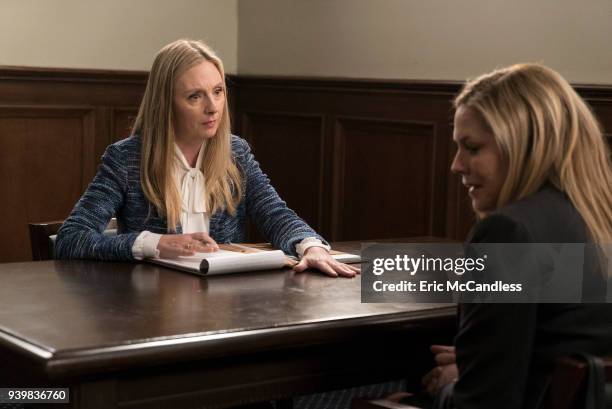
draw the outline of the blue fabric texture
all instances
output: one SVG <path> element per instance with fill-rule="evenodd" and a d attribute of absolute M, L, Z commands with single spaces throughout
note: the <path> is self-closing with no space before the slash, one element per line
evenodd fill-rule
<path fill-rule="evenodd" d="M 167 234 L 167 222 L 158 215 L 154 207 L 147 201 L 141 188 L 140 171 L 141 138 L 135 135 L 109 146 L 104 154 L 97 174 L 58 232 L 55 250 L 55 258 L 68 259 L 72 258 L 117 261 L 133 260 L 132 247 L 138 235 L 145 230 L 162 234 Z M 296 254 L 294 246 L 306 237 L 315 237 L 327 242 L 294 213 L 278 195 L 251 152 L 248 143 L 239 137 L 231 135 L 232 155 L 243 176 L 243 197 L 234 216 L 224 211 L 218 211 L 211 216 L 209 234 L 217 243 L 244 242 L 247 215 L 252 219 L 262 235 L 276 247 L 288 254 Z M 117 235 L 111 236 L 102 234 L 113 215 L 117 218 Z M 179 225 L 176 233 L 182 233 Z"/>

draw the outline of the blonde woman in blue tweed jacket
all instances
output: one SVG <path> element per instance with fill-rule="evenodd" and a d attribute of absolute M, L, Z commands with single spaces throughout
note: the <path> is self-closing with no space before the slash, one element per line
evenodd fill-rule
<path fill-rule="evenodd" d="M 284 252 L 301 256 L 301 261 L 294 268 L 298 271 L 313 267 L 331 276 L 353 277 L 358 271 L 355 267 L 337 262 L 329 255 L 327 243 L 282 201 L 255 160 L 246 142 L 237 136 L 231 135 L 223 63 L 207 45 L 198 41 L 178 40 L 162 48 L 155 58 L 131 137 L 109 146 L 102 158 L 102 163 L 96 176 L 58 232 L 55 255 L 59 258 L 82 258 L 108 260 L 132 260 L 150 257 L 175 257 L 183 255 L 193 255 L 195 251 L 216 251 L 218 242 L 240 242 L 244 240 L 246 216 L 250 216 L 264 236 Z M 102 234 L 112 215 L 117 216 L 118 234 L 110 236 Z"/>

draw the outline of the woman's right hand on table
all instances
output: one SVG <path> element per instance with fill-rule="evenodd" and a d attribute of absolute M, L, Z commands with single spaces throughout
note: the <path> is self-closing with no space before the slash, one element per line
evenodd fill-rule
<path fill-rule="evenodd" d="M 162 235 L 158 244 L 159 256 L 161 258 L 176 258 L 180 256 L 192 256 L 197 252 L 213 252 L 219 250 L 217 243 L 206 233 L 202 232 L 197 233 L 183 234 L 168 234 Z"/>

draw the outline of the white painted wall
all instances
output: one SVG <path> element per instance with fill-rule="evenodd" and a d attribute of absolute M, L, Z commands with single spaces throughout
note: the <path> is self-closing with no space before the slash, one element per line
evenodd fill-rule
<path fill-rule="evenodd" d="M 1 0 L 0 5 L 0 65 L 137 70 L 149 70 L 154 55 L 163 45 L 180 37 L 205 39 L 223 58 L 228 73 L 249 74 L 368 78 L 463 80 L 494 68 L 521 61 L 542 62 L 558 70 L 574 83 L 612 83 L 612 0 L 460 0 L 83 0 Z"/>
<path fill-rule="evenodd" d="M 186 37 L 206 40 L 219 54 L 223 60 L 228 73 L 237 73 L 237 0 L 22 0 L 1 0 L 0 5 L 0 65 L 136 70 L 148 70 L 157 51 L 166 44 L 179 38 Z"/>
<path fill-rule="evenodd" d="M 518 62 L 541 62 L 558 70 L 572 82 L 589 83 L 612 83 L 612 0 L 316 0 L 239 0 L 238 73 L 249 74 L 410 79 L 437 79 L 462 80 L 498 67 Z"/>

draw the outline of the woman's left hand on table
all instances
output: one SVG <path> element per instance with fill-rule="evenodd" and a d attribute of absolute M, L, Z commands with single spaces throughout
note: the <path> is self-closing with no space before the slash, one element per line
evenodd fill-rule
<path fill-rule="evenodd" d="M 360 273 L 360 267 L 346 264 L 336 261 L 325 248 L 315 246 L 307 249 L 299 262 L 292 268 L 297 272 L 301 272 L 309 268 L 317 269 L 327 275 L 333 277 L 343 276 L 344 277 L 353 277 Z"/>

